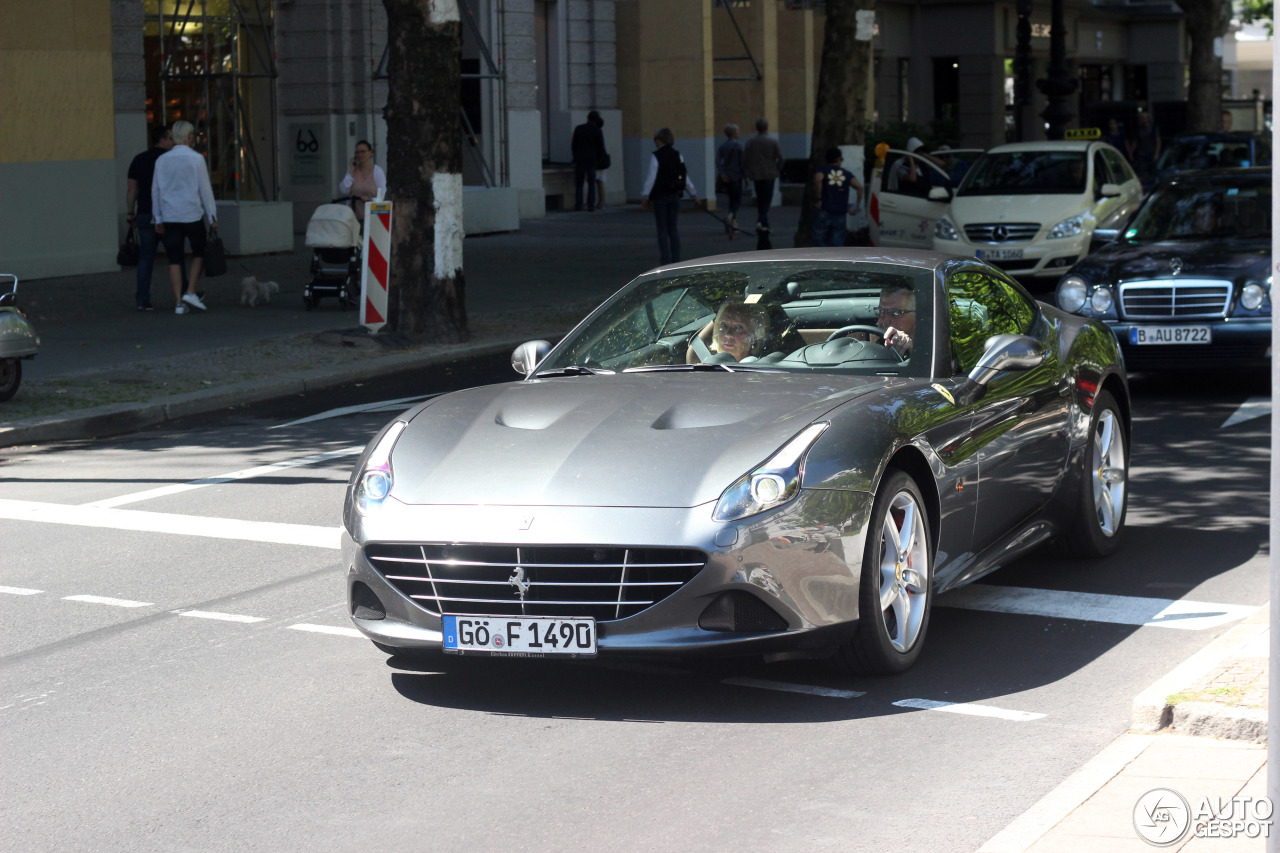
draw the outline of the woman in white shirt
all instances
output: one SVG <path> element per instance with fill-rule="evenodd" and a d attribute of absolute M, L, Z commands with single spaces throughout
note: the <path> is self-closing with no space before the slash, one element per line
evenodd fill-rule
<path fill-rule="evenodd" d="M 352 205 L 358 218 L 362 220 L 364 213 L 364 202 L 376 199 L 379 191 L 386 189 L 386 178 L 382 168 L 373 162 L 373 149 L 371 143 L 361 139 L 355 146 L 355 155 L 350 162 L 348 171 L 339 185 L 339 194 L 352 196 Z"/>

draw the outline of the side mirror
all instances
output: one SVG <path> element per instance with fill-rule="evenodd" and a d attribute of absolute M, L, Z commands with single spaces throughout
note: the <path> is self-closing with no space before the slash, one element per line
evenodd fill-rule
<path fill-rule="evenodd" d="M 531 374 L 537 365 L 547 354 L 551 348 L 551 344 L 545 340 L 534 340 L 522 344 L 516 348 L 512 354 L 511 363 L 514 370 L 524 376 Z"/>
<path fill-rule="evenodd" d="M 1099 228 L 1092 231 L 1091 244 L 1099 246 L 1114 242 L 1120 237 L 1121 229 L 1105 229 Z"/>
<path fill-rule="evenodd" d="M 1122 194 L 1122 188 L 1117 184 L 1109 182 L 1102 184 L 1100 191 L 1101 197 L 1111 197 L 1109 198 L 1120 197 Z"/>
<path fill-rule="evenodd" d="M 968 379 L 980 386 L 985 386 L 998 373 L 1010 369 L 1024 370 L 1038 366 L 1045 360 L 1047 353 L 1039 341 L 1032 337 L 1024 335 L 1003 334 L 990 337 L 986 344 L 985 351 L 969 374 Z"/>
<path fill-rule="evenodd" d="M 949 201 L 951 198 L 951 192 L 947 187 L 935 186 L 929 190 L 928 197 L 930 200 L 941 201 Z"/>

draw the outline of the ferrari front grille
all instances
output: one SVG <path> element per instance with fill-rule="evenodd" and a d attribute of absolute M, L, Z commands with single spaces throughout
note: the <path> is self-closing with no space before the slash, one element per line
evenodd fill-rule
<path fill-rule="evenodd" d="M 970 242 L 993 243 L 1016 242 L 1027 242 L 1033 240 L 1040 229 L 1040 223 L 982 223 L 963 226 L 966 236 Z"/>
<path fill-rule="evenodd" d="M 690 580 L 706 565 L 706 555 L 690 549 L 601 547 L 564 545 L 518 546 L 503 545 L 370 543 L 364 548 L 367 560 L 392 586 L 432 615 L 590 616 L 601 622 L 631 617 L 669 596 Z"/>
<path fill-rule="evenodd" d="M 1166 319 L 1221 318 L 1227 313 L 1233 285 L 1228 281 L 1191 279 L 1138 281 L 1120 283 L 1120 304 L 1121 316 L 1128 319 Z"/>

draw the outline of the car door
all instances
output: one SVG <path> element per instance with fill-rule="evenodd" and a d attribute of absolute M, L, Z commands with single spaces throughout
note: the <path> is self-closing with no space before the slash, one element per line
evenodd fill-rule
<path fill-rule="evenodd" d="M 1057 328 L 1042 316 L 1032 298 L 1009 280 L 972 266 L 950 273 L 946 279 L 948 334 L 954 372 L 967 375 L 980 357 L 990 336 L 1000 334 L 1029 334 L 1041 340 L 1048 354 L 1043 364 L 1032 369 L 1003 371 L 990 382 L 984 395 L 974 406 L 968 442 L 978 458 L 978 490 L 973 552 L 983 551 L 1046 505 L 1064 473 L 1068 450 L 1069 386 L 1064 377 L 1058 355 Z"/>
<path fill-rule="evenodd" d="M 1140 204 L 1142 199 L 1141 181 L 1117 150 L 1105 147 L 1100 149 L 1108 180 L 1121 188 L 1121 195 L 1115 199 L 1116 204 L 1108 210 L 1106 219 L 1098 218 L 1098 228 L 1120 228 L 1132 215 Z"/>
<path fill-rule="evenodd" d="M 930 186 L 947 186 L 949 182 L 947 175 L 929 160 L 904 151 L 890 149 L 887 153 L 883 165 L 876 168 L 873 174 L 871 199 L 869 207 L 873 241 L 877 245 L 931 249 L 934 225 L 947 209 L 950 201 L 929 199 L 917 189 L 913 192 L 902 186 L 895 186 L 892 180 L 894 167 L 903 158 L 914 159 L 921 173 L 928 176 Z"/>

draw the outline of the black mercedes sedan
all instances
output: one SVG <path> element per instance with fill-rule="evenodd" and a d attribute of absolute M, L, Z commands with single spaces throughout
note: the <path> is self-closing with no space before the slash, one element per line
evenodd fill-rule
<path fill-rule="evenodd" d="M 1269 368 L 1271 353 L 1271 168 L 1223 169 L 1180 174 L 1161 182 L 1126 227 L 1117 232 L 1095 231 L 1095 237 L 1112 241 L 1074 266 L 1058 285 L 1056 299 L 1063 310 L 1105 322 L 1117 336 L 1129 370 L 1232 367 L 1239 369 Z"/>

